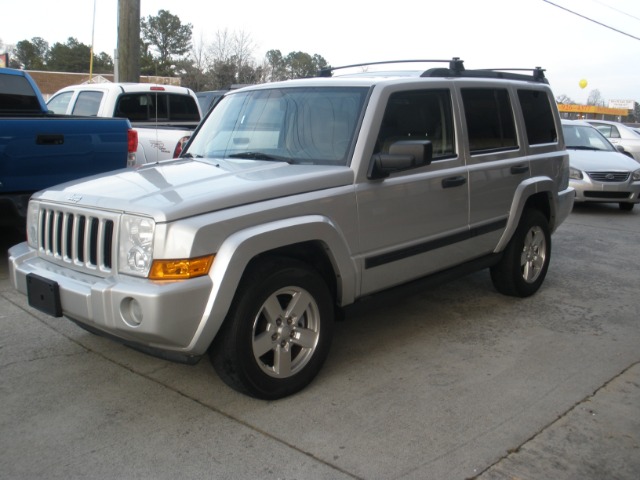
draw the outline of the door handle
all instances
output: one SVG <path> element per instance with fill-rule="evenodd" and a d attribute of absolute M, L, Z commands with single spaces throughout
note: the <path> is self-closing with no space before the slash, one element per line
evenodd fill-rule
<path fill-rule="evenodd" d="M 452 177 L 446 178 L 442 180 L 442 187 L 445 188 L 450 188 L 460 186 L 465 184 L 466 182 L 466 177 L 462 176 L 456 176 Z"/>
<path fill-rule="evenodd" d="M 36 145 L 60 145 L 64 144 L 64 135 L 60 134 L 40 134 L 36 136 Z"/>
<path fill-rule="evenodd" d="M 527 172 L 529 170 L 529 166 L 527 165 L 520 165 L 516 166 L 512 166 L 510 170 L 511 172 L 511 174 L 519 174 Z"/>

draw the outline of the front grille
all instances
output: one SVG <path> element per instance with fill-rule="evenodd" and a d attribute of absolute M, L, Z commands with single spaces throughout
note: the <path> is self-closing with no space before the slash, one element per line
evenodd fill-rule
<path fill-rule="evenodd" d="M 630 176 L 630 172 L 586 172 L 593 180 L 601 182 L 626 182 Z"/>
<path fill-rule="evenodd" d="M 61 207 L 52 208 L 43 205 L 40 210 L 38 232 L 39 255 L 57 263 L 64 264 L 78 270 L 107 274 L 112 271 L 115 255 L 114 248 L 116 243 L 114 239 L 115 232 L 116 216 L 108 213 L 78 211 Z"/>

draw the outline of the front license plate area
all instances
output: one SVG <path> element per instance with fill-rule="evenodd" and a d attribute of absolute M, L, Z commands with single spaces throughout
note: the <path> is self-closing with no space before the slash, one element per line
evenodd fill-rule
<path fill-rule="evenodd" d="M 62 311 L 58 283 L 34 274 L 28 274 L 26 279 L 27 281 L 27 295 L 29 305 L 38 310 L 55 317 L 62 317 Z"/>

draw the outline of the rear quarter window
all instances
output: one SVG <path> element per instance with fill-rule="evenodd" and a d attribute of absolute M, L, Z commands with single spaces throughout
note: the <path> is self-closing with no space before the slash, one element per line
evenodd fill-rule
<path fill-rule="evenodd" d="M 529 145 L 552 143 L 556 142 L 558 137 L 550 99 L 546 92 L 538 90 L 523 90 L 518 90 L 518 95 L 522 111 Z"/>
<path fill-rule="evenodd" d="M 160 93 L 139 93 L 135 94 L 124 94 L 119 97 L 116 107 L 115 116 L 128 118 L 131 122 L 157 121 L 155 120 L 180 122 L 189 121 L 199 122 L 200 118 L 197 102 L 194 98 L 188 95 Z"/>

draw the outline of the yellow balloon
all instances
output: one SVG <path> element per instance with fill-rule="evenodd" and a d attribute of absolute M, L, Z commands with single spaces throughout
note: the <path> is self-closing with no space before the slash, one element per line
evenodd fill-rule
<path fill-rule="evenodd" d="M 586 79 L 582 79 L 579 81 L 579 85 L 581 89 L 584 89 L 586 87 L 588 83 Z"/>

